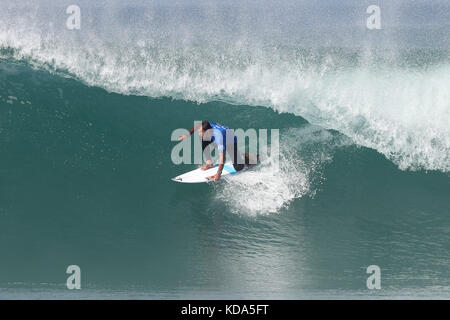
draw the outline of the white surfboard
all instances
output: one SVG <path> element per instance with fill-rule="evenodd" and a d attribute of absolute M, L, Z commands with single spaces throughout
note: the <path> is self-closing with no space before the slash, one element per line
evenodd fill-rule
<path fill-rule="evenodd" d="M 174 181 L 184 183 L 202 183 L 204 182 L 215 181 L 209 177 L 216 175 L 215 174 L 217 173 L 218 165 L 219 164 L 215 164 L 214 167 L 206 170 L 202 170 L 199 168 L 183 174 L 171 179 Z M 238 173 L 234 168 L 232 162 L 227 162 L 224 166 L 221 177 Z M 239 171 L 240 172 L 246 169 Z"/>

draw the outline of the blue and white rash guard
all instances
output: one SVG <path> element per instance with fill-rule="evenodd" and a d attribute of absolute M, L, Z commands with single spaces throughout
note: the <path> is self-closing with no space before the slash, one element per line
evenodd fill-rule
<path fill-rule="evenodd" d="M 220 124 L 214 122 L 210 122 L 213 132 L 213 134 L 211 138 L 211 142 L 213 142 L 217 145 L 218 149 L 218 152 L 225 152 L 226 150 L 226 145 L 229 144 L 233 144 L 237 142 L 237 139 L 233 131 L 227 127 Z M 233 141 L 234 142 L 229 142 L 229 141 Z"/>

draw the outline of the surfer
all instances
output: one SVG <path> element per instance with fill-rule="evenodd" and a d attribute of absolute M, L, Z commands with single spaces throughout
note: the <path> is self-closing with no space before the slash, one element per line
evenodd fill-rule
<path fill-rule="evenodd" d="M 219 164 L 217 172 L 212 178 L 217 181 L 221 178 L 222 172 L 224 166 L 227 152 L 232 160 L 234 169 L 237 171 L 244 169 L 245 165 L 249 163 L 249 154 L 245 152 L 245 159 L 243 159 L 242 154 L 238 151 L 237 144 L 237 138 L 234 134 L 233 130 L 223 125 L 205 120 L 195 125 L 189 130 L 189 134 L 178 137 L 178 140 L 182 140 L 192 135 L 195 130 L 197 130 L 199 135 L 202 139 L 202 150 L 206 159 L 206 163 L 201 168 L 201 170 L 206 170 L 213 167 L 213 166 L 210 156 L 210 152 L 204 152 L 206 148 L 212 146 L 216 147 L 219 154 Z"/>

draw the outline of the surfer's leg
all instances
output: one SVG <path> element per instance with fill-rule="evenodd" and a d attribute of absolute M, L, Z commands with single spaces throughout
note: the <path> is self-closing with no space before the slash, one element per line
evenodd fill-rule
<path fill-rule="evenodd" d="M 249 167 L 251 167 L 257 164 L 259 160 L 259 155 L 257 155 L 255 156 L 247 152 L 245 152 L 245 164 Z"/>
<path fill-rule="evenodd" d="M 206 141 L 202 140 L 202 148 L 203 156 L 206 161 L 206 164 L 202 166 L 201 170 L 205 170 L 209 168 L 213 167 L 211 158 L 210 149 L 212 141 Z M 205 151 L 206 149 L 206 153 Z"/>
<path fill-rule="evenodd" d="M 238 150 L 237 146 L 237 142 L 236 142 L 232 145 L 227 146 L 227 150 L 233 160 L 233 166 L 237 172 L 241 170 L 244 169 L 245 165 L 245 160 L 242 155 Z"/>

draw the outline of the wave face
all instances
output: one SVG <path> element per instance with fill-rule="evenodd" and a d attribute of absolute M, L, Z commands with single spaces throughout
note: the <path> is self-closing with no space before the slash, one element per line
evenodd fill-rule
<path fill-rule="evenodd" d="M 77 263 L 89 277 L 75 297 L 82 298 L 261 298 L 350 298 L 375 297 L 366 288 L 366 274 L 361 267 L 375 262 L 387 270 L 381 297 L 418 297 L 440 298 L 449 296 L 441 290 L 450 287 L 448 250 L 450 217 L 448 199 L 450 180 L 444 172 L 402 171 L 374 150 L 355 145 L 352 140 L 339 132 L 312 125 L 300 117 L 286 113 L 278 113 L 268 108 L 213 102 L 199 104 L 182 100 L 158 99 L 113 93 L 13 61 L 0 60 L 0 256 L 6 257 L 0 267 L 0 297 L 66 298 L 65 279 L 60 279 L 69 264 Z M 169 140 L 174 128 L 190 126 L 191 119 L 214 119 L 233 128 L 278 128 L 280 135 L 280 159 L 278 168 L 270 156 L 264 158 L 260 165 L 231 179 L 213 185 L 203 184 L 188 185 L 171 182 L 170 178 L 195 167 L 174 165 L 169 157 L 174 143 Z"/>
<path fill-rule="evenodd" d="M 213 1 L 183 0 L 171 5 L 158 1 L 78 1 L 82 15 L 81 30 L 66 30 L 66 7 L 49 0 L 24 0 L 3 3 L 0 18 L 0 281 L 0 298 L 160 298 L 220 299 L 445 298 L 450 294 L 449 117 L 449 87 L 448 1 L 381 1 L 383 29 L 369 32 L 365 26 L 366 7 L 359 0 L 333 6 L 330 1 L 229 1 L 225 4 Z M 169 179 L 196 167 L 171 163 L 172 131 L 202 119 L 211 119 L 235 129 L 279 129 L 280 162 L 264 153 L 261 165 L 220 183 L 185 185 Z M 82 290 L 66 290 L 64 272 L 71 263 L 82 267 Z M 381 267 L 382 290 L 368 290 L 365 267 L 375 264 Z"/>
<path fill-rule="evenodd" d="M 365 27 L 365 16 L 358 14 L 365 7 L 354 4 L 346 9 L 347 15 L 342 14 L 342 9 L 284 2 L 276 8 L 269 4 L 264 8 L 246 3 L 241 5 L 193 4 L 188 1 L 178 5 L 163 5 L 157 2 L 144 5 L 138 1 L 125 6 L 111 5 L 104 8 L 86 3 L 82 4 L 83 23 L 79 31 L 65 29 L 65 7 L 47 7 L 44 2 L 37 6 L 32 0 L 28 6 L 10 4 L 0 22 L 0 45 L 2 56 L 26 61 L 36 66 L 75 77 L 90 85 L 101 87 L 113 92 L 154 97 L 166 96 L 200 102 L 222 100 L 233 104 L 260 105 L 301 116 L 313 124 L 340 131 L 361 145 L 376 149 L 403 169 L 450 171 L 450 68 L 449 41 L 443 32 L 449 20 L 444 20 L 449 11 L 444 2 L 436 2 L 434 6 L 417 6 L 425 13 L 441 12 L 433 23 L 428 23 L 421 29 L 414 27 L 415 18 L 404 15 L 410 9 L 387 3 L 385 29 L 369 33 Z M 334 9 L 333 19 L 325 13 Z M 319 25 L 314 18 L 325 17 Z M 49 13 L 56 17 L 49 23 Z"/>

